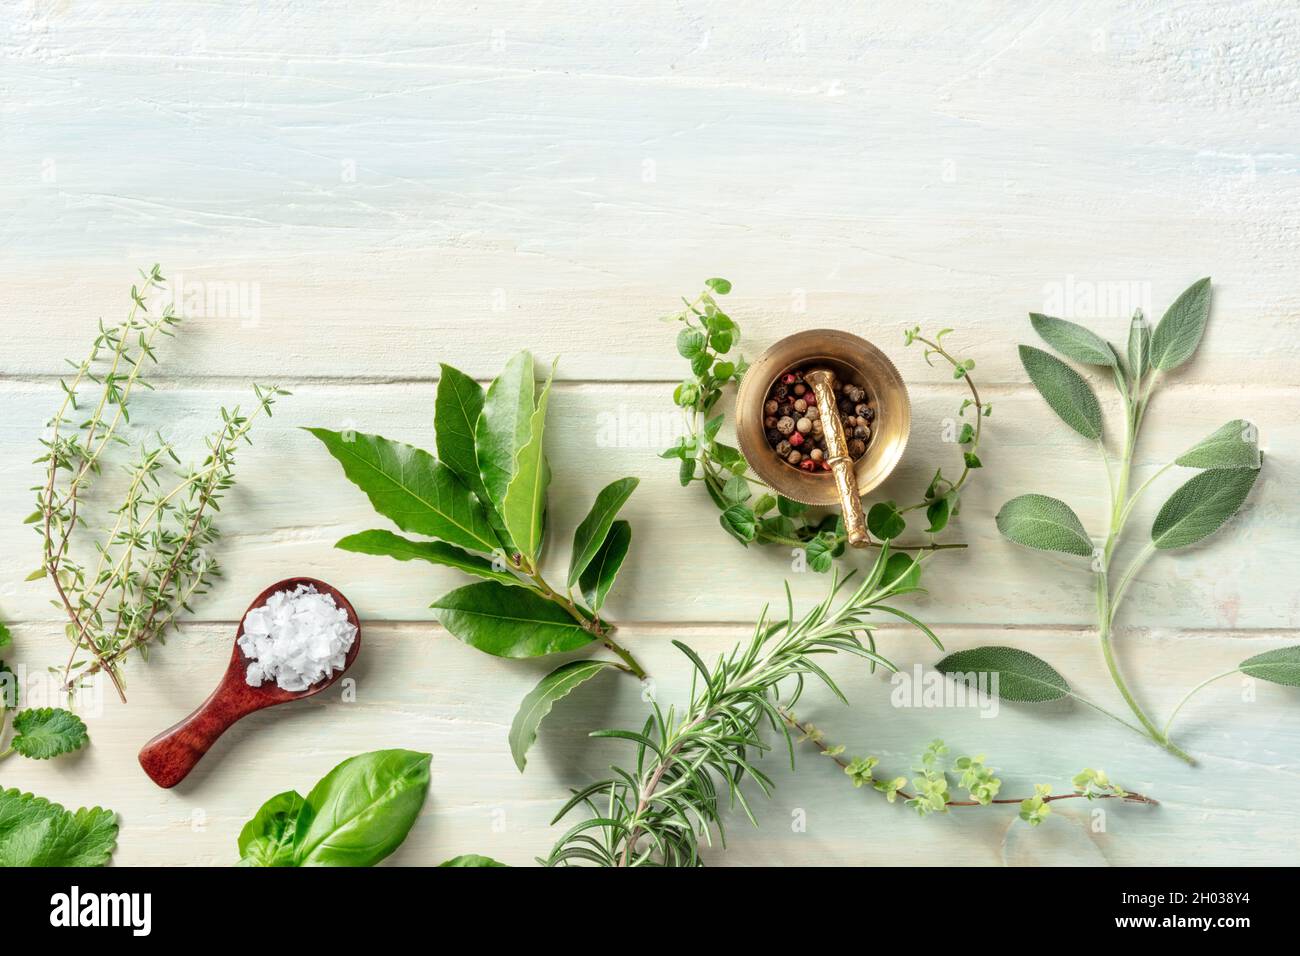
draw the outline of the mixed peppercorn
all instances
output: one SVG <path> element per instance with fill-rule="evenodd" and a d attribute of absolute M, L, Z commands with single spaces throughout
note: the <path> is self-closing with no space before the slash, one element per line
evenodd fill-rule
<path fill-rule="evenodd" d="M 804 371 L 796 368 L 779 377 L 772 385 L 764 409 L 764 425 L 766 438 L 777 455 L 790 465 L 811 472 L 830 470 L 822 416 L 826 411 L 819 407 L 813 388 L 804 382 Z M 865 390 L 858 385 L 842 383 L 837 377 L 834 388 L 837 408 L 830 410 L 832 414 L 838 413 L 843 427 L 850 457 L 855 461 L 864 455 L 872 433 L 875 410 Z"/>

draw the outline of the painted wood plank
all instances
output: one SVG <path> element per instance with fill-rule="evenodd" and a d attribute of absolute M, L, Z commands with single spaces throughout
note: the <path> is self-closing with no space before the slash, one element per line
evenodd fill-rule
<path fill-rule="evenodd" d="M 78 756 L 40 763 L 11 758 L 4 763 L 3 782 L 73 806 L 103 804 L 118 811 L 123 822 L 117 864 L 228 864 L 234 862 L 237 831 L 263 800 L 287 788 L 305 789 L 347 755 L 387 746 L 433 752 L 433 785 L 422 817 L 393 862 L 428 865 L 462 852 L 482 852 L 519 866 L 546 852 L 563 830 L 548 823 L 568 792 L 627 755 L 620 743 L 585 738 L 599 726 L 640 726 L 646 710 L 637 683 L 611 672 L 560 705 L 546 723 L 523 776 L 514 768 L 505 737 L 516 704 L 553 661 L 510 662 L 482 656 L 432 625 L 365 623 L 365 646 L 353 671 L 355 701 L 342 700 L 343 685 L 307 702 L 253 714 L 225 736 L 186 781 L 171 792 L 156 788 L 134 762 L 139 745 L 197 705 L 225 668 L 234 628 L 223 625 L 189 626 L 148 661 L 128 664 L 129 705 L 120 705 L 108 688 L 100 716 L 89 716 L 92 745 Z M 1273 797 L 1294 780 L 1296 690 L 1231 678 L 1213 686 L 1185 710 L 1176 735 L 1202 762 L 1191 769 L 1082 706 L 1030 708 L 1003 703 L 991 719 L 972 708 L 895 707 L 890 699 L 912 699 L 859 663 L 837 660 L 829 665 L 854 706 L 848 709 L 820 690 L 810 693 L 798 710 L 853 754 L 880 756 L 883 772 L 906 774 L 929 739 L 941 736 L 957 753 L 986 753 L 1013 796 L 1043 781 L 1067 793 L 1070 777 L 1085 765 L 1103 767 L 1121 784 L 1161 799 L 1161 807 L 1060 804 L 1058 816 L 1034 832 L 1021 832 L 1012 807 L 957 811 L 947 818 L 920 820 L 872 792 L 854 789 L 840 770 L 805 744 L 792 775 L 779 752 L 763 761 L 778 783 L 774 799 L 754 801 L 761 827 L 754 831 L 738 810 L 729 815 L 728 851 L 709 854 L 717 864 L 947 865 L 1016 863 L 1239 864 L 1244 850 L 1253 864 L 1289 863 L 1300 831 L 1300 810 Z M 1286 642 L 1278 637 L 1157 631 L 1123 637 L 1119 656 L 1145 704 L 1164 715 L 1187 687 L 1249 654 Z M 1056 664 L 1078 691 L 1106 705 L 1122 709 L 1091 638 L 1075 631 L 1031 632 L 981 628 L 946 631 L 949 649 L 995 642 L 1028 648 Z M 686 699 L 690 666 L 668 641 L 682 639 L 709 658 L 747 636 L 743 627 L 628 628 L 625 638 L 643 654 L 664 704 Z M 15 629 L 16 663 L 36 674 L 63 656 L 64 638 L 54 627 L 25 625 Z M 901 666 L 936 660 L 938 653 L 916 634 L 889 627 L 880 645 Z"/>
<path fill-rule="evenodd" d="M 555 389 L 547 443 L 553 467 L 549 563 L 562 577 L 572 532 L 600 488 L 620 475 L 639 475 L 643 482 L 625 509 L 634 529 L 632 553 L 608 605 L 614 621 L 748 621 L 788 577 L 801 597 L 815 598 L 826 584 L 821 575 L 792 573 L 792 552 L 777 547 L 742 547 L 724 533 L 702 488 L 680 489 L 675 463 L 657 458 L 677 420 L 666 386 L 569 385 Z M 458 572 L 335 551 L 331 544 L 347 533 L 386 525 L 302 425 L 370 431 L 433 448 L 431 384 L 354 387 L 303 386 L 258 428 L 256 444 L 240 452 L 239 484 L 224 510 L 218 555 L 228 572 L 198 612 L 203 619 L 235 620 L 262 586 L 291 574 L 309 574 L 340 586 L 369 619 L 430 619 L 429 603 L 465 579 Z M 1180 388 L 1156 396 L 1148 415 L 1149 438 L 1138 451 L 1140 479 L 1230 418 L 1242 415 L 1260 423 L 1269 461 L 1245 513 L 1205 547 L 1155 559 L 1136 579 L 1126 620 L 1186 627 L 1295 627 L 1300 621 L 1300 602 L 1289 582 L 1293 563 L 1285 530 L 1297 522 L 1286 477 L 1299 442 L 1300 393 L 1293 389 Z M 1058 423 L 1036 392 L 1002 389 L 985 396 L 994 403 L 982 456 L 987 468 L 971 482 L 962 515 L 946 538 L 969 543 L 968 551 L 935 555 L 929 578 L 935 593 L 914 605 L 933 623 L 1088 624 L 1094 613 L 1091 575 L 1078 563 L 1018 548 L 1001 539 L 991 519 L 1004 499 L 1043 490 L 1069 501 L 1090 527 L 1098 527 L 1105 508 L 1105 481 L 1096 449 Z M 7 385 L 0 389 L 8 414 L 0 432 L 0 514 L 29 514 L 40 468 L 27 464 L 56 393 L 50 385 Z M 958 447 L 943 440 L 954 436 L 959 387 L 914 390 L 914 432 L 901 468 L 878 496 L 906 501 L 922 493 L 937 464 L 956 466 Z M 197 448 L 219 405 L 246 400 L 247 395 L 225 389 L 170 389 L 141 397 L 133 421 L 144 435 L 156 428 L 185 448 Z M 39 537 L 13 519 L 0 528 L 5 612 L 17 619 L 52 619 L 47 582 L 18 583 L 39 563 Z M 1125 555 L 1137 551 L 1160 501 L 1190 473 L 1177 469 L 1158 480 L 1135 516 Z M 707 588 L 697 574 L 710 568 Z"/>
<path fill-rule="evenodd" d="M 882 346 L 910 381 L 940 384 L 949 376 L 902 347 L 904 329 L 920 324 L 930 333 L 954 325 L 951 344 L 976 360 L 985 384 L 1025 383 L 1015 344 L 1040 344 L 1026 318 L 1031 310 L 1075 319 L 1123 345 L 1133 309 L 1142 306 L 1154 323 L 1182 289 L 1205 273 L 1215 274 L 1215 307 L 1203 348 L 1179 381 L 1232 383 L 1287 382 L 1300 353 L 1285 329 L 1300 318 L 1300 301 L 1291 302 L 1287 278 L 1260 280 L 1253 249 L 1236 263 L 1217 257 L 1170 256 L 1141 270 L 1092 258 L 1039 264 L 1037 273 L 984 276 L 919 274 L 908 268 L 860 268 L 827 280 L 817 272 L 785 275 L 707 256 L 666 273 L 631 262 L 616 282 L 594 281 L 571 266 L 509 252 L 454 249 L 411 253 L 311 255 L 284 262 L 240 259 L 223 250 L 198 259 L 160 247 L 139 258 L 82 261 L 70 276 L 62 263 L 22 263 L 0 294 L 5 315 L 43 334 L 16 338 L 7 349 L 3 373 L 26 377 L 64 374 L 64 357 L 81 358 L 97 318 L 122 318 L 136 269 L 160 260 L 173 289 L 165 297 L 186 319 L 183 335 L 163 348 L 162 376 L 184 380 L 202 376 L 288 380 L 427 381 L 437 377 L 437 354 L 453 351 L 455 364 L 478 378 L 491 379 L 515 350 L 529 346 L 546 363 L 559 356 L 558 378 L 570 381 L 678 381 L 690 371 L 673 346 L 675 329 L 661 321 L 698 293 L 707 275 L 724 274 L 736 284 L 725 304 L 746 334 L 739 351 L 752 358 L 786 333 L 809 328 L 846 328 Z"/>

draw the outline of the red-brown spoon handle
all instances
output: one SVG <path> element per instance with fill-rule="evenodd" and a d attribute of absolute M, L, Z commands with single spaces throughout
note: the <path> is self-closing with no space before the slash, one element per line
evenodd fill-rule
<path fill-rule="evenodd" d="M 240 719 L 257 708 L 248 708 L 247 698 L 234 698 L 221 694 L 221 687 L 192 713 L 145 744 L 138 754 L 139 763 L 151 779 L 160 787 L 171 788 L 183 780 L 221 735 Z"/>

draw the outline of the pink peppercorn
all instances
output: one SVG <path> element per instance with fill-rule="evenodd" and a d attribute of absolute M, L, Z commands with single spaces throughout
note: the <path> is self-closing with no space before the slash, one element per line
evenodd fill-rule
<path fill-rule="evenodd" d="M 798 447 L 804 443 L 805 439 L 803 434 L 796 431 L 789 435 L 787 439 L 793 447 Z"/>

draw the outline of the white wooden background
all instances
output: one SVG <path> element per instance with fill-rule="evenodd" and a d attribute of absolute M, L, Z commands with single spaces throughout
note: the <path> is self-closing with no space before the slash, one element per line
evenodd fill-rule
<path fill-rule="evenodd" d="M 1027 647 L 1053 662 L 1080 691 L 1120 708 L 1090 633 L 1090 581 L 998 539 L 991 519 L 1002 500 L 1029 490 L 1053 490 L 1097 526 L 1105 483 L 1093 452 L 1059 425 L 1027 385 L 1013 348 L 1056 291 L 1135 287 L 1157 313 L 1196 277 L 1215 277 L 1215 312 L 1200 354 L 1156 398 L 1137 468 L 1142 476 L 1229 417 L 1259 422 L 1269 462 L 1246 512 L 1212 545 L 1150 563 L 1124 612 L 1118 654 L 1145 704 L 1164 715 L 1185 688 L 1253 653 L 1297 640 L 1296 510 L 1300 216 L 1300 11 L 1271 2 L 940 3 L 861 6 L 795 2 L 554 4 L 27 1 L 0 11 L 3 374 L 0 378 L 0 615 L 15 624 L 12 662 L 39 671 L 65 654 L 47 583 L 19 583 L 38 561 L 38 537 L 20 525 L 38 469 L 30 464 L 64 358 L 82 354 L 98 317 L 119 317 L 135 268 L 156 261 L 188 282 L 241 284 L 258 308 L 197 317 L 165 354 L 159 393 L 139 402 L 140 420 L 190 444 L 253 379 L 294 389 L 245 454 L 224 525 L 226 580 L 151 663 L 131 662 L 128 706 L 106 699 L 86 752 L 51 763 L 2 762 L 0 780 L 72 806 L 107 804 L 122 817 L 117 863 L 233 863 L 237 830 L 268 795 L 310 785 L 344 756 L 386 746 L 432 751 L 434 780 L 424 814 L 394 862 L 425 865 L 470 850 L 526 865 L 559 835 L 547 822 L 568 788 L 590 779 L 623 748 L 584 739 L 590 728 L 640 724 L 644 708 L 633 682 L 607 675 L 556 709 L 523 777 L 510 761 L 505 734 L 519 698 L 554 662 L 507 662 L 477 654 L 432 624 L 428 603 L 461 580 L 455 573 L 332 551 L 337 536 L 381 523 L 302 425 L 373 430 L 432 448 L 433 385 L 440 360 L 487 380 L 520 347 L 560 362 L 551 415 L 553 568 L 564 569 L 568 537 L 597 489 L 624 473 L 643 477 L 630 504 L 634 549 L 608 609 L 668 700 L 682 700 L 689 671 L 672 637 L 711 655 L 731 646 L 790 574 L 788 553 L 742 548 L 724 535 L 703 492 L 683 492 L 653 443 L 597 447 L 598 412 L 660 417 L 684 368 L 659 317 L 709 275 L 729 276 L 750 355 L 791 329 L 842 326 L 881 343 L 912 383 L 915 437 L 889 493 L 907 497 L 956 452 L 940 436 L 964 390 L 900 346 L 903 327 L 952 325 L 996 411 L 955 536 L 972 548 L 933 561 L 930 596 L 910 604 L 953 649 L 995 642 Z M 719 864 L 1293 863 L 1300 831 L 1296 801 L 1299 693 L 1272 685 L 1216 684 L 1185 712 L 1176 737 L 1202 760 L 1193 770 L 1082 708 L 1014 709 L 984 721 L 970 711 L 893 709 L 883 679 L 838 662 L 851 709 L 815 695 L 803 711 L 856 753 L 874 753 L 897 772 L 935 735 L 1002 768 L 1009 795 L 1095 765 L 1163 802 L 1159 809 L 1107 806 L 1103 833 L 1071 805 L 1033 832 L 1002 807 L 922 821 L 862 790 L 809 750 L 795 775 L 770 761 L 779 788 L 755 831 L 737 815 Z M 194 707 L 225 667 L 236 618 L 265 584 L 293 574 L 315 574 L 346 590 L 366 621 L 355 704 L 330 695 L 247 718 L 175 792 L 157 790 L 134 762 L 139 745 Z M 893 629 L 882 643 L 900 664 L 938 656 L 917 634 Z M 1065 307 L 1112 338 L 1124 334 L 1126 313 Z M 1166 475 L 1134 524 L 1135 538 L 1179 475 Z M 800 599 L 817 597 L 825 578 L 792 575 Z"/>

